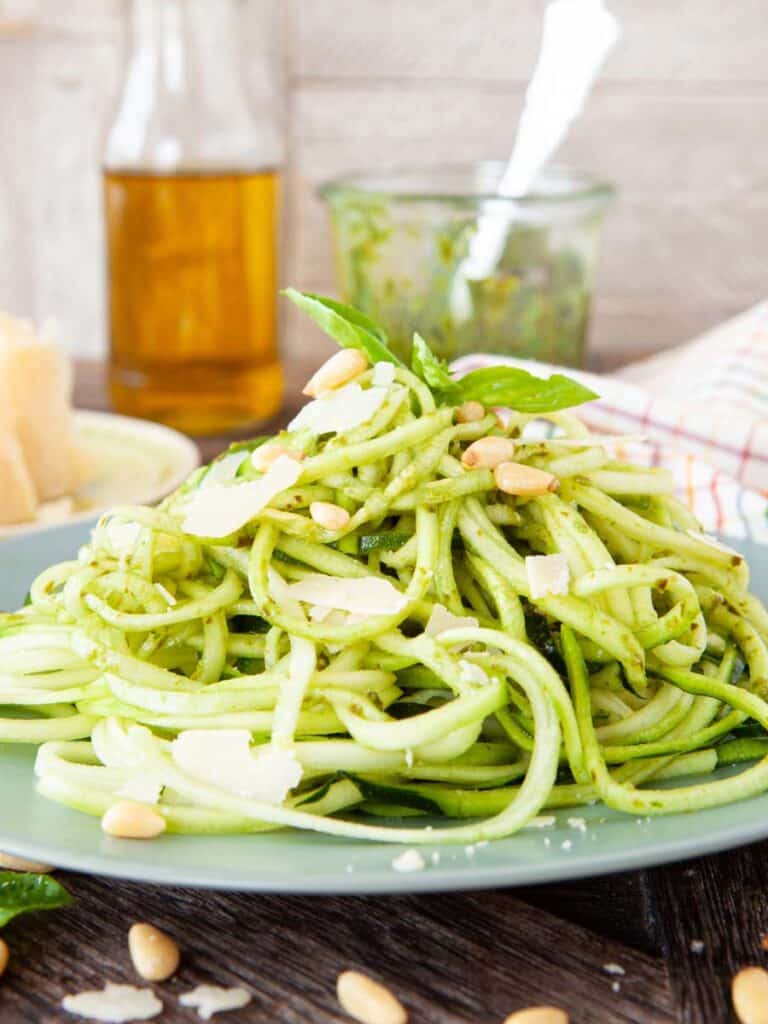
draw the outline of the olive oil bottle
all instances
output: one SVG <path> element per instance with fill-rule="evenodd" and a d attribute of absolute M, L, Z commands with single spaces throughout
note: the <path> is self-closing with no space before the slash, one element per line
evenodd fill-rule
<path fill-rule="evenodd" d="M 132 0 L 132 44 L 122 94 L 107 141 L 104 171 L 105 222 L 107 235 L 111 398 L 116 411 L 158 420 L 197 435 L 239 430 L 270 417 L 280 406 L 282 388 L 276 326 L 278 199 L 277 149 L 270 126 L 257 123 L 250 112 L 238 60 L 240 40 L 238 0 Z"/>

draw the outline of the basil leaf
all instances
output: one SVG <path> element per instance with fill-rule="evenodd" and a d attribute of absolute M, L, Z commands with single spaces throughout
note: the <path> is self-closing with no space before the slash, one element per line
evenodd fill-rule
<path fill-rule="evenodd" d="M 412 362 L 412 371 L 418 376 L 434 391 L 440 393 L 446 398 L 460 396 L 460 386 L 451 378 L 447 363 L 434 354 L 427 343 L 416 331 L 413 337 Z"/>
<path fill-rule="evenodd" d="M 385 332 L 369 318 L 355 308 L 325 297 L 288 288 L 281 293 L 287 297 L 300 309 L 306 313 L 331 337 L 343 348 L 354 348 L 363 351 L 372 363 L 381 362 L 390 362 L 400 367 L 405 366 L 400 359 L 389 349 Z"/>
<path fill-rule="evenodd" d="M 31 911 L 56 909 L 71 904 L 74 900 L 64 887 L 49 875 L 8 871 L 0 871 L 0 928 L 19 914 Z"/>
<path fill-rule="evenodd" d="M 487 406 L 505 406 L 524 413 L 534 413 L 551 412 L 576 406 L 598 397 L 595 393 L 575 380 L 560 374 L 555 374 L 546 379 L 536 377 L 527 371 L 520 368 L 502 366 L 485 368 L 470 372 L 458 382 L 462 401 L 475 400 Z"/>

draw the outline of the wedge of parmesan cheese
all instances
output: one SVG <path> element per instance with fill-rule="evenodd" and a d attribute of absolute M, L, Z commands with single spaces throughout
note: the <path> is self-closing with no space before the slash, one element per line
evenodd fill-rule
<path fill-rule="evenodd" d="M 150 988 L 142 989 L 129 985 L 106 983 L 104 990 L 93 990 L 65 996 L 61 1004 L 66 1012 L 109 1024 L 126 1024 L 126 1022 L 148 1020 L 157 1016 L 162 1012 L 163 1005 Z"/>
<path fill-rule="evenodd" d="M 525 566 L 531 598 L 535 600 L 545 597 L 549 594 L 556 595 L 566 595 L 569 590 L 570 575 L 568 563 L 564 555 L 560 554 L 553 554 L 544 556 L 528 556 L 525 560 Z"/>
<path fill-rule="evenodd" d="M 252 733 L 245 729 L 204 730 L 183 730 L 173 742 L 171 750 L 174 763 L 184 772 L 194 778 L 239 796 L 275 805 L 282 804 L 291 789 L 297 786 L 302 776 L 302 767 L 291 750 L 271 745 L 262 746 L 254 752 L 251 748 Z"/>
<path fill-rule="evenodd" d="M 299 581 L 288 586 L 287 591 L 290 598 L 304 602 L 316 607 L 333 609 L 351 612 L 361 616 L 368 615 L 388 615 L 400 613 L 407 604 L 407 597 L 386 579 L 377 577 L 344 578 L 318 574 L 310 574 Z"/>
<path fill-rule="evenodd" d="M 389 387 L 373 386 L 364 390 L 358 383 L 350 383 L 340 388 L 332 390 L 305 405 L 291 422 L 288 429 L 292 431 L 306 429 L 317 435 L 347 431 L 370 421 L 386 399 Z"/>
<path fill-rule="evenodd" d="M 12 420 L 11 427 L 21 449 L 25 465 L 32 481 L 38 502 L 51 500 L 74 491 L 84 479 L 84 456 L 77 442 L 71 402 L 72 383 L 71 366 L 63 353 L 43 334 L 38 334 L 29 322 L 16 319 L 5 313 L 0 314 L 0 404 L 7 409 Z M 6 494 L 7 488 L 0 488 L 0 493 Z"/>
<path fill-rule="evenodd" d="M 302 470 L 300 463 L 281 454 L 260 479 L 228 486 L 216 485 L 194 492 L 184 510 L 183 530 L 190 534 L 213 538 L 225 537 L 237 531 L 249 522 L 279 494 L 297 482 Z"/>

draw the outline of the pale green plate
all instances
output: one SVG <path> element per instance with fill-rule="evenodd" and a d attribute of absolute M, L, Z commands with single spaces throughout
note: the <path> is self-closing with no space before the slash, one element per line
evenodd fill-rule
<path fill-rule="evenodd" d="M 479 847 L 425 847 L 426 869 L 406 874 L 393 870 L 392 861 L 402 848 L 289 832 L 249 836 L 212 837 L 164 836 L 148 842 L 116 840 L 103 836 L 97 820 L 59 806 L 35 795 L 32 748 L 0 746 L 0 849 L 66 868 L 156 883 L 239 890 L 299 892 L 392 892 L 463 889 L 529 884 L 639 868 L 733 847 L 768 836 L 768 795 L 721 808 L 670 817 L 638 819 L 609 811 L 601 806 L 560 812 L 555 827 L 525 831 L 511 838 Z M 23 602 L 29 584 L 37 572 L 55 562 L 71 557 L 87 536 L 87 528 L 77 524 L 0 544 L 0 609 L 13 610 Z M 730 540 L 751 562 L 755 592 L 768 598 L 768 548 Z M 569 816 L 586 819 L 586 831 L 568 826 Z"/>

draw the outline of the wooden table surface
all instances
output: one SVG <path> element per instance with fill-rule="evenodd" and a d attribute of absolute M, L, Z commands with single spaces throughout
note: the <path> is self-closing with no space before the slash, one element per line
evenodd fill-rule
<path fill-rule="evenodd" d="M 196 1021 L 195 1011 L 178 1007 L 177 995 L 199 983 L 242 985 L 254 994 L 250 1007 L 214 1018 L 228 1024 L 327 1024 L 349 1020 L 335 1002 L 335 979 L 340 970 L 352 967 L 367 971 L 394 987 L 409 1009 L 411 1024 L 495 1024 L 516 1008 L 546 1002 L 567 1008 L 572 1024 L 723 1024 L 733 1020 L 729 994 L 732 973 L 747 963 L 768 964 L 761 942 L 768 927 L 768 843 L 690 862 L 593 880 L 525 889 L 403 897 L 354 897 L 341 892 L 333 897 L 228 894 L 142 885 L 61 872 L 59 876 L 78 900 L 71 909 L 21 917 L 3 931 L 12 951 L 12 961 L 0 985 L 0 1024 L 56 1024 L 74 1020 L 59 1008 L 64 994 L 101 986 L 107 981 L 137 983 L 128 958 L 126 931 L 137 920 L 150 921 L 176 937 L 183 951 L 183 965 L 174 980 L 154 987 L 165 1003 L 164 1024 Z M 80 367 L 78 405 L 103 408 L 105 400 L 98 366 Z M 222 438 L 201 445 L 207 457 L 222 447 Z M 612 962 L 627 972 L 616 977 L 604 969 Z"/>

